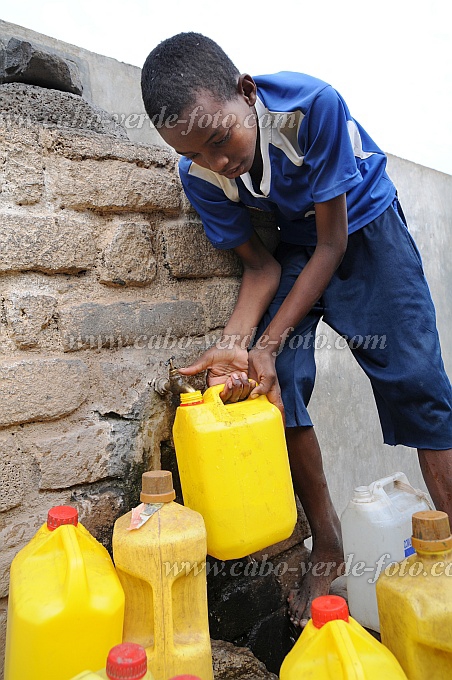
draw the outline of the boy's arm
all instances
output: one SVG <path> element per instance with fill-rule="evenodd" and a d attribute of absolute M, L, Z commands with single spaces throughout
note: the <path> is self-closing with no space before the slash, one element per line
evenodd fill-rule
<path fill-rule="evenodd" d="M 317 246 L 311 258 L 300 274 L 277 313 L 262 335 L 265 339 L 249 352 L 240 347 L 240 339 L 251 333 L 269 304 L 278 286 L 280 273 L 270 260 L 276 262 L 268 252 L 263 252 L 253 239 L 235 249 L 244 262 L 244 273 L 237 303 L 230 320 L 225 328 L 230 336 L 236 334 L 239 339 L 226 349 L 216 346 L 204 353 L 198 361 L 179 372 L 190 375 L 209 369 L 208 384 L 225 383 L 226 387 L 222 394 L 223 401 L 236 401 L 247 396 L 251 392 L 252 397 L 264 393 L 283 413 L 283 406 L 275 366 L 276 354 L 287 335 L 306 315 L 324 292 L 341 261 L 346 250 L 348 229 L 346 199 L 343 194 L 333 199 L 316 205 Z M 245 382 L 246 374 L 259 385 L 251 384 L 251 391 Z M 235 374 L 237 379 L 230 378 Z"/>
<path fill-rule="evenodd" d="M 323 203 L 317 203 L 315 207 L 316 214 L 317 244 L 313 255 L 296 280 L 292 288 L 273 319 L 263 333 L 267 338 L 265 342 L 249 351 L 249 376 L 258 382 L 251 395 L 267 394 L 269 400 L 282 410 L 282 402 L 275 368 L 276 352 L 288 334 L 288 329 L 292 330 L 306 315 L 324 292 L 343 257 L 347 246 L 348 232 L 346 198 L 344 194 Z"/>
<path fill-rule="evenodd" d="M 248 356 L 247 347 L 256 328 L 274 296 L 279 284 L 281 267 L 265 247 L 255 232 L 248 241 L 234 249 L 243 263 L 243 274 L 238 296 L 233 312 L 224 329 L 222 337 L 214 346 L 202 354 L 197 361 L 188 367 L 179 369 L 184 375 L 191 375 L 208 369 L 208 385 L 225 383 L 225 389 L 222 393 L 222 398 L 226 401 L 234 401 L 246 397 L 254 386 L 254 382 L 249 385 L 247 376 L 248 370 Z"/>
<path fill-rule="evenodd" d="M 222 339 L 224 343 L 239 344 L 242 348 L 246 349 L 250 343 L 252 335 L 273 298 L 279 285 L 281 270 L 280 265 L 265 247 L 255 232 L 248 241 L 234 249 L 241 260 L 243 265 L 243 274 L 238 296 L 233 312 L 224 329 Z"/>

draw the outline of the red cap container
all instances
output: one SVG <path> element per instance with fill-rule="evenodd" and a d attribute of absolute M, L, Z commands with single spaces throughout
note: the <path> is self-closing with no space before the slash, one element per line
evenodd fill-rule
<path fill-rule="evenodd" d="M 334 595 L 328 595 L 324 596 L 318 597 L 312 601 L 311 612 L 313 625 L 317 628 L 321 628 L 327 622 L 335 620 L 343 620 L 347 622 L 349 621 L 349 614 L 347 602 L 344 598 Z"/>
<path fill-rule="evenodd" d="M 48 511 L 47 522 L 47 528 L 51 531 L 62 525 L 70 524 L 76 526 L 78 523 L 78 513 L 77 509 L 71 506 L 66 506 L 62 505 L 53 507 Z"/>
<path fill-rule="evenodd" d="M 106 673 L 107 677 L 113 680 L 139 680 L 145 676 L 147 672 L 147 658 L 145 650 L 141 645 L 133 643 L 122 643 L 112 648 L 107 656 Z"/>

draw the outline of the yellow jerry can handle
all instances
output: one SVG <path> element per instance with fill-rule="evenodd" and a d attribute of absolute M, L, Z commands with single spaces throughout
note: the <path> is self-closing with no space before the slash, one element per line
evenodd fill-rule
<path fill-rule="evenodd" d="M 89 596 L 89 591 L 85 563 L 82 550 L 77 535 L 77 528 L 71 525 L 65 525 L 61 534 L 61 538 L 63 547 L 63 551 L 67 561 L 67 566 L 64 584 L 66 595 L 66 601 L 76 608 L 76 604 Z M 80 540 L 84 540 L 84 536 L 79 536 Z"/>
<path fill-rule="evenodd" d="M 219 406 L 223 408 L 227 408 L 233 406 L 238 403 L 242 404 L 250 401 L 255 402 L 264 401 L 262 400 L 268 401 L 267 396 L 265 395 L 260 395 L 254 399 L 250 399 L 249 395 L 246 399 L 241 400 L 237 402 L 224 403 L 221 398 L 220 394 L 224 388 L 224 384 L 218 384 L 207 388 L 203 395 L 203 399 L 204 403 L 214 403 Z"/>

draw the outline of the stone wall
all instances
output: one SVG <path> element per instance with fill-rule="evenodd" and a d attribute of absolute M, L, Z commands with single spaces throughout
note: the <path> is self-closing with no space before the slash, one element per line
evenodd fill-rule
<path fill-rule="evenodd" d="M 170 436 L 176 403 L 157 394 L 150 383 L 155 377 L 168 375 L 165 361 L 174 354 L 180 366 L 190 361 L 217 336 L 231 311 L 239 285 L 240 265 L 232 254 L 214 250 L 206 240 L 200 222 L 187 203 L 178 178 L 175 155 L 162 148 L 133 144 L 104 111 L 102 117 L 77 95 L 17 83 L 0 85 L 0 102 L 3 114 L 0 130 L 0 243 L 0 523 L 0 620 L 4 635 L 10 563 L 16 553 L 30 540 L 54 504 L 72 504 L 78 508 L 81 522 L 109 549 L 114 520 L 138 503 L 141 472 L 164 465 L 178 475 Z M 270 579 L 234 580 L 236 624 L 230 611 L 229 632 L 223 637 L 221 592 L 210 586 L 216 637 L 247 642 L 247 631 L 257 623 L 249 618 L 244 626 L 239 606 L 244 589 L 264 589 Z M 272 598 L 262 597 L 266 617 L 284 605 L 286 590 L 272 577 Z M 302 518 L 292 539 L 279 551 L 301 544 L 308 532 Z M 254 219 L 261 236 L 271 245 L 277 235 L 273 226 Z M 192 384 L 202 388 L 205 376 L 199 376 Z M 88 125 L 91 120 L 102 120 L 102 125 Z"/>

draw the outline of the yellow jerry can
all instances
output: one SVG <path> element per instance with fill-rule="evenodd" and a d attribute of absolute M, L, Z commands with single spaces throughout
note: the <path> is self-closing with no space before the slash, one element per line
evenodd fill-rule
<path fill-rule="evenodd" d="M 204 518 L 207 534 L 207 552 L 216 558 L 226 560 L 241 558 L 288 538 L 293 532 L 297 516 L 295 501 L 281 412 L 263 396 L 225 405 L 219 396 L 224 385 L 217 385 L 206 390 L 203 396 L 199 391 L 181 394 L 181 405 L 177 408 L 173 431 L 173 435 L 184 501 L 185 505 L 199 512 Z"/>

